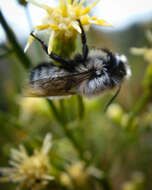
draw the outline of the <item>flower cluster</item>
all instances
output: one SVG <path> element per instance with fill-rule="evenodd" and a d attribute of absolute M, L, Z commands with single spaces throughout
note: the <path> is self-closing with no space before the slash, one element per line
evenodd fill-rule
<path fill-rule="evenodd" d="M 135 172 L 131 178 L 131 180 L 123 184 L 122 189 L 123 190 L 139 190 L 144 189 L 145 177 L 143 174 L 144 173 L 139 172 Z"/>
<path fill-rule="evenodd" d="M 79 18 L 84 28 L 85 29 L 86 29 L 92 24 L 107 26 L 112 26 L 103 20 L 101 20 L 94 16 L 90 17 L 88 14 L 92 7 L 93 7 L 97 4 L 98 0 L 97 0 L 91 4 L 85 7 L 84 4 L 85 0 L 80 0 L 82 1 L 74 0 L 72 3 L 72 0 L 60 0 L 60 2 L 58 6 L 54 8 L 49 6 L 50 5 L 43 4 L 33 0 L 25 0 L 28 2 L 33 4 L 46 10 L 46 16 L 43 20 L 42 24 L 35 27 L 34 33 L 36 34 L 38 31 L 47 30 L 51 31 L 51 33 L 48 44 L 48 52 L 50 53 L 52 50 L 54 42 L 54 39 L 59 36 L 62 38 L 64 37 L 70 39 L 68 38 L 73 38 L 77 33 L 81 33 L 81 30 L 77 21 Z M 31 35 L 25 48 L 25 52 L 27 50 L 34 39 Z"/>
<path fill-rule="evenodd" d="M 151 63 L 152 59 L 152 48 L 142 47 L 144 48 L 137 48 L 133 47 L 135 48 L 131 48 L 131 52 L 136 55 L 143 55 L 144 59 L 150 63 Z M 147 35 L 146 35 L 150 43 L 151 41 L 152 43 L 152 33 L 149 31 L 147 31 Z"/>
<path fill-rule="evenodd" d="M 11 182 L 19 184 L 19 189 L 23 188 L 21 187 L 28 188 L 33 189 L 33 190 L 37 189 L 41 189 L 43 187 L 48 184 L 49 180 L 55 179 L 54 178 L 54 177 L 50 175 L 50 166 L 49 162 L 48 153 L 51 147 L 51 135 L 47 134 L 44 140 L 43 145 L 40 151 L 36 150 L 34 152 L 32 156 L 29 156 L 26 151 L 24 147 L 25 146 L 20 146 L 18 151 L 17 149 L 11 149 L 11 157 L 10 162 L 9 162 L 11 167 L 6 167 L 0 168 L 0 173 L 4 176 L 0 178 L 1 183 L 2 182 Z"/>
<path fill-rule="evenodd" d="M 152 90 L 152 48 L 149 48 L 146 47 L 142 48 L 131 48 L 131 52 L 136 55 L 143 55 L 144 59 L 149 63 L 149 67 L 148 65 L 147 69 L 145 78 L 144 85 L 147 90 L 147 92 L 151 94 Z M 147 31 L 147 35 L 146 35 L 149 41 L 152 42 L 152 33 L 149 31 Z"/>

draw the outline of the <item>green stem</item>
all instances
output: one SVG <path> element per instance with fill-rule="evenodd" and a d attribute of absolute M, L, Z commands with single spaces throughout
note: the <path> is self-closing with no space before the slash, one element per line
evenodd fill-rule
<path fill-rule="evenodd" d="M 54 116 L 59 123 L 60 123 L 60 114 L 59 114 L 57 109 L 56 106 L 52 100 L 48 99 L 45 100 L 48 102 L 48 103 L 51 109 Z"/>
<path fill-rule="evenodd" d="M 1 10 L 0 11 L 0 22 L 3 28 L 4 29 L 8 39 L 17 57 L 24 67 L 25 69 L 29 69 L 32 64 L 31 63 L 29 59 L 24 53 L 15 36 L 12 30 L 9 26 L 4 17 Z"/>
<path fill-rule="evenodd" d="M 62 100 L 59 100 L 60 108 L 60 119 L 61 119 L 63 123 L 67 123 L 67 117 L 66 112 L 65 103 L 64 99 L 60 99 Z"/>
<path fill-rule="evenodd" d="M 83 149 L 82 148 L 77 141 L 73 136 L 73 135 L 69 129 L 69 127 L 65 124 L 66 125 L 62 124 L 62 127 L 66 136 L 71 142 L 73 146 L 77 152 L 80 159 L 82 160 L 86 163 L 88 163 L 88 161 L 84 158 Z"/>
<path fill-rule="evenodd" d="M 49 104 L 53 114 L 57 121 L 60 125 L 61 127 L 62 125 L 62 128 L 64 132 L 64 133 L 66 136 L 70 141 L 77 151 L 78 154 L 81 160 L 85 160 L 83 161 L 87 162 L 85 158 L 84 159 L 83 151 L 81 147 L 74 137 L 73 136 L 73 135 L 69 129 L 68 125 L 66 120 L 63 120 L 62 116 L 61 118 L 61 112 L 59 112 L 52 100 L 48 99 L 46 99 Z M 62 101 L 61 106 L 63 106 L 63 102 Z"/>
<path fill-rule="evenodd" d="M 82 120 L 84 118 L 85 110 L 84 104 L 82 96 L 78 95 L 77 97 L 78 103 L 78 115 L 80 120 Z"/>
<path fill-rule="evenodd" d="M 150 92 L 148 91 L 146 92 L 145 92 L 135 106 L 132 112 L 130 113 L 129 118 L 127 123 L 126 128 L 127 129 L 131 128 L 132 123 L 135 117 L 142 111 L 149 101 L 149 100 L 151 96 Z"/>

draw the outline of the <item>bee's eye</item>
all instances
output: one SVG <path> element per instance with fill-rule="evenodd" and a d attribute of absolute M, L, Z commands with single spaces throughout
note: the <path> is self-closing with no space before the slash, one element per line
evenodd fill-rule
<path fill-rule="evenodd" d="M 124 74 L 125 76 L 126 72 L 125 67 L 123 62 L 121 61 L 119 61 L 118 66 L 119 71 L 120 69 L 120 73 Z"/>

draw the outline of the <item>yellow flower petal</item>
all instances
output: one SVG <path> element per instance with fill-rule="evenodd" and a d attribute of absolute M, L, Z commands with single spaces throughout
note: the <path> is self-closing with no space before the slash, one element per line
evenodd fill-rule
<path fill-rule="evenodd" d="M 97 5 L 95 4 L 97 4 L 99 0 L 96 0 L 96 1 L 89 5 L 82 11 L 81 15 L 88 14 L 89 11 L 90 13 L 91 8 L 95 6 Z"/>
<path fill-rule="evenodd" d="M 77 21 L 75 22 L 73 22 L 71 23 L 72 27 L 80 33 L 81 33 L 81 29 L 80 26 L 79 26 Z"/>
<path fill-rule="evenodd" d="M 82 25 L 86 25 L 90 23 L 89 20 L 89 16 L 83 16 L 81 19 L 81 21 Z"/>
<path fill-rule="evenodd" d="M 151 62 L 152 58 L 152 49 L 148 48 L 131 48 L 131 53 L 132 53 L 136 55 L 143 55 L 144 59 L 149 62 Z"/>
<path fill-rule="evenodd" d="M 34 37 L 30 35 L 30 36 L 26 45 L 24 49 L 24 52 L 28 52 L 27 51 L 34 39 Z M 34 35 L 35 35 L 37 31 L 34 31 Z"/>
<path fill-rule="evenodd" d="M 148 50 L 148 48 L 133 48 L 135 47 L 131 48 L 131 53 L 135 54 L 136 55 L 144 55 Z"/>
<path fill-rule="evenodd" d="M 65 17 L 67 16 L 67 4 L 66 0 L 63 0 L 62 11 L 62 16 Z"/>
<path fill-rule="evenodd" d="M 53 46 L 54 37 L 55 33 L 53 30 L 49 39 L 48 48 L 48 53 L 50 54 L 52 50 Z"/>
<path fill-rule="evenodd" d="M 52 30 L 58 30 L 59 29 L 58 25 L 52 24 L 50 26 L 51 31 Z"/>
<path fill-rule="evenodd" d="M 91 19 L 93 20 L 97 20 L 99 19 L 95 16 L 92 16 Z"/>
<path fill-rule="evenodd" d="M 72 4 L 72 0 L 68 0 L 67 3 L 71 5 Z"/>
<path fill-rule="evenodd" d="M 68 7 L 67 6 L 67 1 L 65 0 L 60 0 L 60 4 L 59 5 L 60 9 L 62 12 L 62 16 L 65 17 L 67 16 L 68 9 L 67 11 Z"/>
<path fill-rule="evenodd" d="M 108 26 L 115 26 L 112 24 L 110 24 L 103 20 L 97 20 L 96 23 L 93 24 Z"/>
<path fill-rule="evenodd" d="M 78 8 L 75 8 L 75 13 L 77 17 L 81 16 L 81 11 L 80 7 L 76 7 Z"/>
<path fill-rule="evenodd" d="M 32 0 L 26 0 L 26 1 L 31 3 L 39 7 L 45 9 L 50 15 L 52 13 L 53 9 L 52 7 L 51 9 L 51 7 L 44 4 L 37 3 L 36 1 Z"/>
<path fill-rule="evenodd" d="M 74 0 L 73 2 L 73 6 L 77 6 L 78 4 L 78 0 Z"/>
<path fill-rule="evenodd" d="M 48 153 L 51 148 L 52 144 L 50 143 L 52 138 L 52 135 L 49 133 L 48 133 L 45 138 L 43 142 L 42 148 L 41 149 L 41 153 L 46 154 Z"/>
<path fill-rule="evenodd" d="M 89 5 L 81 12 L 81 16 L 82 15 L 88 14 L 89 10 L 90 12 L 91 6 Z"/>
<path fill-rule="evenodd" d="M 49 28 L 49 25 L 47 24 L 43 24 L 45 25 L 38 25 L 34 27 L 38 30 L 44 30 Z"/>

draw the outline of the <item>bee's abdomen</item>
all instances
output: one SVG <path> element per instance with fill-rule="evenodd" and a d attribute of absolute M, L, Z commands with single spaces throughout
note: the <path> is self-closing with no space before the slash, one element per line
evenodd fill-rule
<path fill-rule="evenodd" d="M 30 75 L 30 82 L 32 82 L 42 79 L 50 77 L 49 76 L 49 72 L 51 68 L 51 64 L 44 63 L 39 65 L 33 69 Z"/>
<path fill-rule="evenodd" d="M 44 63 L 37 66 L 33 69 L 30 75 L 30 82 L 32 83 L 39 80 L 47 79 L 51 79 L 51 80 L 55 78 L 62 77 L 63 77 L 69 74 L 67 71 L 62 68 L 58 66 L 57 66 L 51 62 L 52 63 Z"/>

